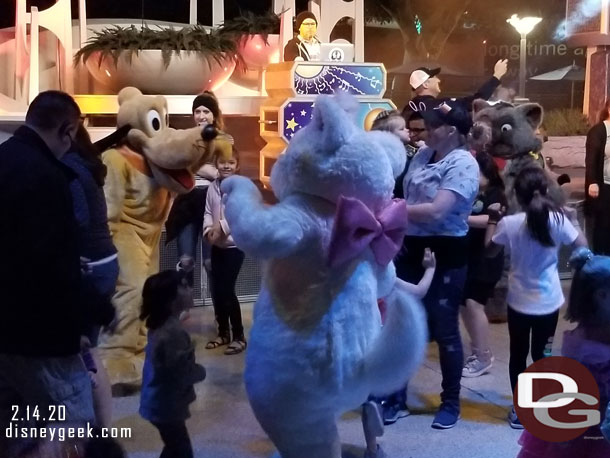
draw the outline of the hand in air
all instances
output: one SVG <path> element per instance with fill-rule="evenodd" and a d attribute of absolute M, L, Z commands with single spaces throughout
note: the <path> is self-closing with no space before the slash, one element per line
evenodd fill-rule
<path fill-rule="evenodd" d="M 422 261 L 422 265 L 424 269 L 435 268 L 436 266 L 436 261 L 435 254 L 429 249 L 431 248 L 426 248 L 424 254 L 423 260 Z"/>
<path fill-rule="evenodd" d="M 494 67 L 494 75 L 492 75 L 498 79 L 500 79 L 507 73 L 508 67 L 508 60 L 506 59 L 502 59 L 497 61 Z"/>

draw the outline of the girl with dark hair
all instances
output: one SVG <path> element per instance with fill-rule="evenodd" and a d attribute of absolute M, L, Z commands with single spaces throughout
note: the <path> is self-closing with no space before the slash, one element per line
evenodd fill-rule
<path fill-rule="evenodd" d="M 562 355 L 577 360 L 589 370 L 597 382 L 600 392 L 600 402 L 599 407 L 602 423 L 610 421 L 606 408 L 610 398 L 610 257 L 596 256 L 586 248 L 580 248 L 572 256 L 570 263 L 574 270 L 569 302 L 566 317 L 570 322 L 577 323 L 577 328 L 564 332 Z M 585 433 L 570 441 L 554 443 L 546 442 L 537 438 L 525 430 L 518 442 L 523 446 L 517 458 L 569 458 L 578 456 L 584 458 L 601 458 L 610 456 L 610 443 L 603 439 L 599 424 L 589 427 Z"/>
<path fill-rule="evenodd" d="M 142 296 L 143 300 L 140 319 L 144 320 L 149 331 L 143 374 L 143 378 L 139 413 L 159 430 L 164 446 L 161 457 L 170 457 L 193 458 L 193 452 L 185 420 L 190 416 L 189 405 L 197 398 L 192 385 L 205 379 L 206 372 L 203 366 L 196 363 L 194 347 L 189 334 L 182 328 L 178 316 L 188 307 L 190 300 L 190 292 L 183 282 L 183 274 L 167 270 L 149 277 L 144 284 Z"/>
<path fill-rule="evenodd" d="M 565 303 L 558 272 L 558 252 L 561 245 L 569 245 L 573 248 L 587 245 L 584 236 L 579 230 L 574 212 L 568 213 L 570 218 L 547 197 L 548 180 L 542 168 L 535 167 L 522 170 L 515 179 L 515 192 L 522 211 L 502 218 L 502 213 L 498 204 L 489 208 L 489 218 L 485 240 L 489 256 L 495 256 L 503 248 L 510 256 L 510 267 L 507 302 L 508 306 L 508 323 L 510 343 L 510 353 L 509 370 L 511 386 L 514 393 L 518 375 L 526 369 L 531 337 L 531 354 L 533 362 L 550 355 L 560 307 Z M 513 408 L 509 415 L 509 423 L 515 430 L 523 428 Z"/>
<path fill-rule="evenodd" d="M 81 258 L 87 265 L 87 271 L 83 278 L 82 299 L 89 307 L 87 314 L 88 321 L 83 332 L 88 340 L 82 353 L 83 359 L 92 379 L 94 407 L 98 424 L 105 427 L 110 426 L 112 413 L 112 400 L 110 383 L 105 369 L 99 358 L 97 347 L 100 328 L 110 324 L 114 316 L 114 309 L 110 300 L 115 291 L 119 269 L 117 251 L 113 243 L 108 224 L 106 202 L 103 187 L 107 170 L 100 157 L 100 153 L 93 144 L 84 125 L 80 124 L 75 137 L 75 145 L 61 160 L 76 173 L 77 178 L 70 182 L 74 211 L 78 226 L 78 239 Z"/>
<path fill-rule="evenodd" d="M 590 233 L 593 249 L 598 254 L 610 255 L 610 144 L 607 140 L 610 135 L 610 98 L 605 104 L 599 115 L 599 122 L 592 127 L 587 134 L 586 146 L 585 211 L 589 222 L 593 227 L 592 233 Z"/>
<path fill-rule="evenodd" d="M 489 344 L 489 324 L 484 308 L 487 301 L 493 294 L 495 286 L 503 274 L 504 258 L 502 250 L 494 258 L 485 257 L 485 233 L 489 218 L 488 209 L 494 204 L 507 205 L 504 189 L 504 182 L 500 176 L 498 168 L 492 157 L 484 152 L 478 152 L 475 157 L 479 167 L 479 193 L 473 204 L 472 212 L 468 219 L 469 230 L 467 235 L 468 243 L 468 270 L 464 292 L 464 300 L 460 312 L 463 321 L 471 340 L 472 351 L 465 363 L 462 373 L 462 377 L 476 377 L 482 375 L 492 367 L 493 357 Z"/>

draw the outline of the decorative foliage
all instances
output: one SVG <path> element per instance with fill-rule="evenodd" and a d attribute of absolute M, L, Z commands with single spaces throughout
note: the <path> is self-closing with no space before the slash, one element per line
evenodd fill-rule
<path fill-rule="evenodd" d="M 544 118 L 544 126 L 548 135 L 551 136 L 573 136 L 586 135 L 589 129 L 589 125 L 587 119 L 582 113 L 580 109 L 557 109 L 546 112 Z"/>
<path fill-rule="evenodd" d="M 204 58 L 213 59 L 220 63 L 227 58 L 234 60 L 242 71 L 245 67 L 242 57 L 238 53 L 238 45 L 242 38 L 253 35 L 262 35 L 266 42 L 268 34 L 279 33 L 280 23 L 280 17 L 272 12 L 262 15 L 256 15 L 251 12 L 246 12 L 240 16 L 227 21 L 218 29 L 208 32 L 202 25 L 191 26 L 180 29 L 158 27 L 158 29 L 152 29 L 146 26 L 139 28 L 133 25 L 128 27 L 114 26 L 95 33 L 76 54 L 74 59 L 75 63 L 85 62 L 95 53 L 99 53 L 98 65 L 107 57 L 111 55 L 116 65 L 122 53 L 126 53 L 130 62 L 133 56 L 142 50 L 161 50 L 164 64 L 166 68 L 169 64 L 174 53 L 182 51 L 193 52 Z"/>
<path fill-rule="evenodd" d="M 241 59 L 237 52 L 237 43 L 233 37 L 215 31 L 209 32 L 202 26 L 191 26 L 180 29 L 164 28 L 152 29 L 146 26 L 141 29 L 133 26 L 127 27 L 116 26 L 104 29 L 100 32 L 94 32 L 94 36 L 75 55 L 75 63 L 86 62 L 94 53 L 99 52 L 99 65 L 106 56 L 111 56 L 116 64 L 123 53 L 127 53 L 129 62 L 138 51 L 155 49 L 162 51 L 164 66 L 168 66 L 174 53 L 182 51 L 193 52 L 204 58 L 213 59 L 220 63 L 228 58 L 240 63 Z"/>
<path fill-rule="evenodd" d="M 219 33 L 228 35 L 239 39 L 244 36 L 258 35 L 262 35 L 266 41 L 268 34 L 279 34 L 280 28 L 280 16 L 270 11 L 263 15 L 257 15 L 248 11 L 239 16 L 229 20 L 225 21 L 219 29 Z"/>

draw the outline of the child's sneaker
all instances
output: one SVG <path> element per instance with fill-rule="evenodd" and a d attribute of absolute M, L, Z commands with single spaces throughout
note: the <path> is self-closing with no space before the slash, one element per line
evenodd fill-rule
<path fill-rule="evenodd" d="M 517 415 L 514 408 L 514 406 L 509 413 L 508 417 L 508 421 L 511 428 L 520 430 L 524 429 L 524 428 L 517 416 Z"/>
<path fill-rule="evenodd" d="M 385 425 L 390 425 L 395 423 L 398 419 L 406 417 L 410 415 L 410 412 L 405 404 L 386 404 L 388 403 L 382 405 L 383 411 L 383 421 Z"/>
<path fill-rule="evenodd" d="M 377 445 L 376 453 L 372 453 L 368 450 L 369 449 L 365 450 L 364 458 L 386 458 L 387 456 L 383 450 L 380 446 L 381 445 Z"/>
<path fill-rule="evenodd" d="M 481 356 L 474 354 L 467 358 L 465 365 L 462 372 L 462 376 L 468 378 L 473 378 L 482 375 L 491 369 L 494 358 L 489 350 L 485 352 L 483 352 Z"/>
<path fill-rule="evenodd" d="M 437 412 L 431 425 L 432 429 L 449 429 L 454 427 L 460 418 L 459 408 L 456 408 L 451 405 L 443 403 Z"/>

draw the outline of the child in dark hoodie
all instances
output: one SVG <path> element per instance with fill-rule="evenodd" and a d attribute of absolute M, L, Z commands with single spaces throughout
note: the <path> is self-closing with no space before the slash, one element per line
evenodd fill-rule
<path fill-rule="evenodd" d="M 140 415 L 149 421 L 159 430 L 164 446 L 161 457 L 179 456 L 185 458 L 193 458 L 193 452 L 185 421 L 190 416 L 189 406 L 196 398 L 193 385 L 205 379 L 206 372 L 203 366 L 196 363 L 194 347 L 189 335 L 182 327 L 179 320 L 179 315 L 190 303 L 190 292 L 180 273 L 173 271 L 164 271 L 148 278 L 144 285 L 142 310 L 140 318 L 146 321 L 146 325 L 149 330 L 143 374 L 140 410 Z"/>

